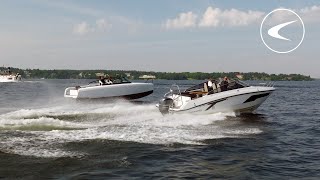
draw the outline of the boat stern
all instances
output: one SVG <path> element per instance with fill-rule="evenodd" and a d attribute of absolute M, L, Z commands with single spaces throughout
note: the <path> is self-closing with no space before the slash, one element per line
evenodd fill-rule
<path fill-rule="evenodd" d="M 173 99 L 169 98 L 165 98 L 161 99 L 157 105 L 156 105 L 161 113 L 164 115 L 169 113 L 170 106 L 174 105 L 173 104 Z"/>
<path fill-rule="evenodd" d="M 78 89 L 80 88 L 76 87 L 70 87 L 66 88 L 64 93 L 64 97 L 71 98 L 77 98 L 78 96 Z"/>

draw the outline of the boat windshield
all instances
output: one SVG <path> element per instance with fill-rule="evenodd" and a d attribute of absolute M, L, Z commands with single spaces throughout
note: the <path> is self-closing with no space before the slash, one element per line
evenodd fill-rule
<path fill-rule="evenodd" d="M 236 80 L 231 79 L 226 85 L 226 87 L 223 87 L 220 82 L 213 80 L 211 81 L 213 85 L 210 88 L 208 85 L 208 81 L 206 81 L 197 85 L 191 87 L 185 90 L 185 92 L 193 92 L 198 91 L 212 93 L 216 93 L 218 92 L 242 88 L 250 86 L 242 81 Z"/>
<path fill-rule="evenodd" d="M 206 83 L 208 82 L 205 82 L 201 83 L 197 85 L 191 87 L 185 90 L 185 92 L 198 91 L 203 89 L 204 85 L 204 83 Z"/>
<path fill-rule="evenodd" d="M 123 77 L 116 77 L 116 78 L 112 80 L 113 84 L 130 83 L 131 83 L 127 78 Z"/>

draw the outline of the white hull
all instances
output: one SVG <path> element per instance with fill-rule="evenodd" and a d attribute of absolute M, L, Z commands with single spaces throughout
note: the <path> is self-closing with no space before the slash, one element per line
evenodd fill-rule
<path fill-rule="evenodd" d="M 190 91 L 186 91 L 182 93 L 176 93 L 166 94 L 164 99 L 161 100 L 158 105 L 159 109 L 163 114 L 170 113 L 183 113 L 204 114 L 208 114 L 220 112 L 251 113 L 261 105 L 270 95 L 276 88 L 271 87 L 261 86 L 248 86 L 240 88 L 224 91 L 220 91 L 212 94 L 208 93 L 203 93 L 203 95 L 199 97 L 190 96 Z"/>
<path fill-rule="evenodd" d="M 248 88 L 237 89 L 223 92 L 216 94 L 208 95 L 188 102 L 178 108 L 170 108 L 169 111 L 171 113 L 184 113 L 186 112 L 191 113 L 210 114 L 210 113 L 225 112 L 251 113 L 256 109 L 267 99 L 274 89 L 273 87 L 246 87 Z"/>
<path fill-rule="evenodd" d="M 148 95 L 152 93 L 153 91 L 153 84 L 151 83 L 120 83 L 122 84 L 102 85 L 104 86 L 94 85 L 90 85 L 77 88 L 75 87 L 70 87 L 65 90 L 65 92 L 64 96 L 67 97 L 78 99 L 88 99 L 109 98 L 117 98 L 121 97 L 131 99 L 135 99 L 143 97 Z"/>
<path fill-rule="evenodd" d="M 21 81 L 21 76 L 11 75 L 0 75 L 0 82 L 16 82 Z"/>

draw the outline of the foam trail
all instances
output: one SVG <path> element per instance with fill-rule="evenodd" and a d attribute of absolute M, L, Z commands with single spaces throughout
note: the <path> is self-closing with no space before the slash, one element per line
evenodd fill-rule
<path fill-rule="evenodd" d="M 54 157 L 68 157 L 83 156 L 84 154 L 62 150 L 58 148 L 60 144 L 51 143 L 53 144 L 48 144 L 48 142 L 39 140 L 39 139 L 34 138 L 30 138 L 30 136 L 26 137 L 13 137 L 3 140 L 0 144 L 0 151 L 7 153 L 17 154 L 26 156 L 47 157 L 45 158 Z"/>
<path fill-rule="evenodd" d="M 205 115 L 177 114 L 162 116 L 154 105 L 139 105 L 121 101 L 116 103 L 110 104 L 95 103 L 91 104 L 78 104 L 74 103 L 37 109 L 24 109 L 0 115 L 0 128 L 9 129 L 17 129 L 21 131 L 22 135 L 18 138 L 8 138 L 0 137 L 0 151 L 24 155 L 45 157 L 81 156 L 84 152 L 71 152 L 63 150 L 62 145 L 71 142 L 78 142 L 97 139 L 124 141 L 153 144 L 173 144 L 177 143 L 195 145 L 203 145 L 205 140 L 210 139 L 216 139 L 229 137 L 236 138 L 244 135 L 257 134 L 263 132 L 256 128 L 240 128 L 232 129 L 221 126 L 218 122 L 223 121 L 229 116 L 235 116 L 235 113 L 220 113 Z"/>

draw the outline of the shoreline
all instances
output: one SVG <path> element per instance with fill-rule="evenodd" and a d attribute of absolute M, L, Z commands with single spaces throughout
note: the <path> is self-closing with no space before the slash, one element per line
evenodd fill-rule
<path fill-rule="evenodd" d="M 284 73 L 276 74 L 271 74 L 263 72 L 205 72 L 163 72 L 147 71 L 125 70 L 72 70 L 64 69 L 66 70 L 61 70 L 53 69 L 55 70 L 27 69 L 22 69 L 11 67 L 12 72 L 21 74 L 24 79 L 96 79 L 96 73 L 103 73 L 113 77 L 120 76 L 124 76 L 131 80 L 138 80 L 140 76 L 145 76 L 143 75 L 151 76 L 155 76 L 155 79 L 172 80 L 202 80 L 211 78 L 216 79 L 222 78 L 226 76 L 233 79 L 248 80 L 271 81 L 311 81 L 316 79 L 311 77 L 307 75 L 298 74 L 294 73 L 290 74 L 282 74 Z M 4 71 L 8 68 L 0 67 L 0 71 Z"/>

